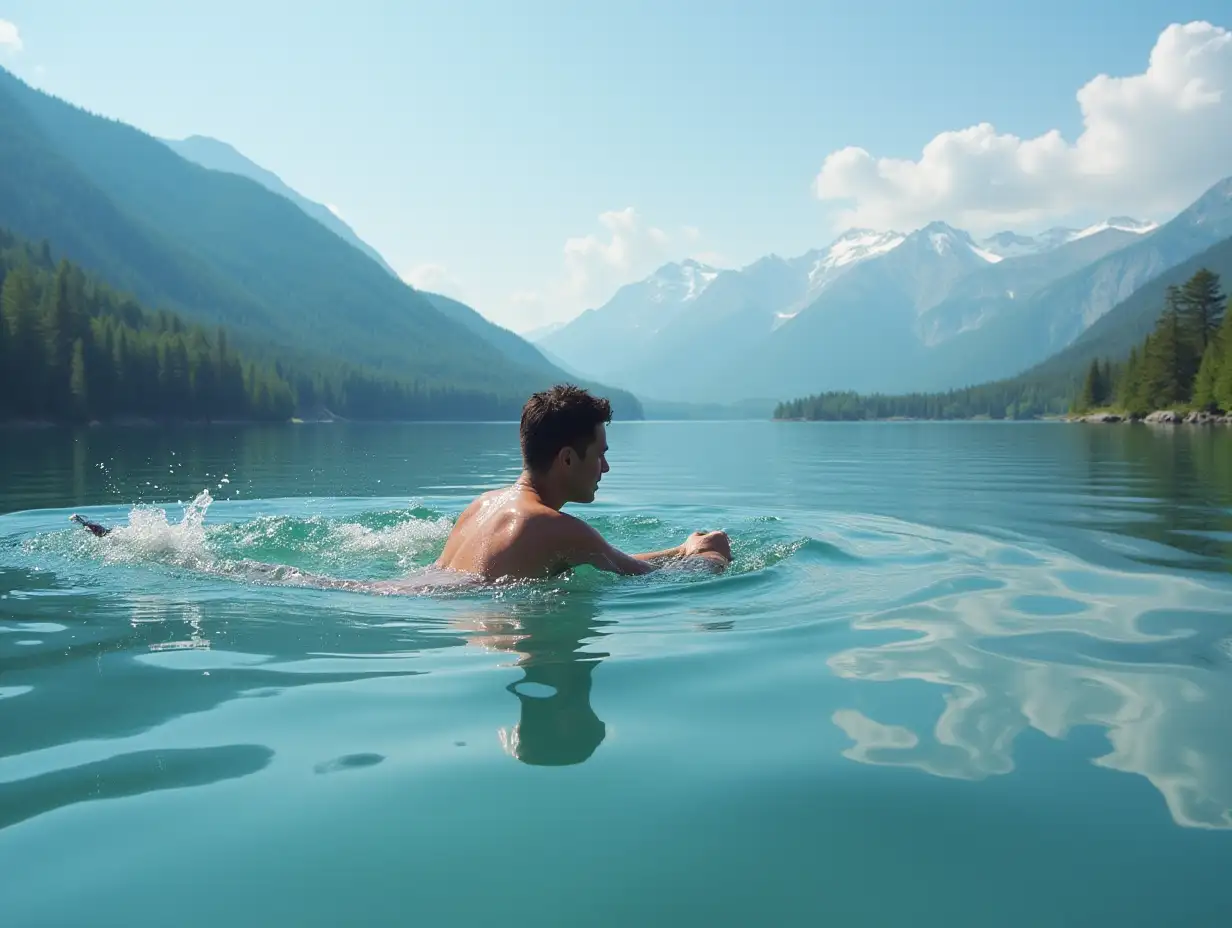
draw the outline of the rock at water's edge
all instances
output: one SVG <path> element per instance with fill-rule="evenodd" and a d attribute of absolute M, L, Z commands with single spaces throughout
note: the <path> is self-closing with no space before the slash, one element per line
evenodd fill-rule
<path fill-rule="evenodd" d="M 1147 415 L 1144 421 L 1149 424 L 1180 424 L 1186 420 L 1179 414 L 1171 410 L 1157 410 Z"/>
<path fill-rule="evenodd" d="M 1080 418 L 1078 421 L 1096 423 L 1117 423 L 1122 421 L 1122 417 L 1116 414 L 1110 413 L 1095 413 Z"/>

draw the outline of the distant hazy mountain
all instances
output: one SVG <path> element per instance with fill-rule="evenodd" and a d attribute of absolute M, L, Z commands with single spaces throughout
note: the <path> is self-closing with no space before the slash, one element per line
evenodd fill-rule
<path fill-rule="evenodd" d="M 801 269 L 807 268 L 806 286 L 802 302 L 809 301 L 845 272 L 856 265 L 892 251 L 906 239 L 904 235 L 895 231 L 879 232 L 863 229 L 854 229 L 846 232 L 825 248 L 811 251 L 790 263 L 795 267 Z"/>
<path fill-rule="evenodd" d="M 480 338 L 498 350 L 504 357 L 525 369 L 539 372 L 546 382 L 557 383 L 569 381 L 603 394 L 612 402 L 614 416 L 619 419 L 633 419 L 642 417 L 643 412 L 637 399 L 624 390 L 612 388 L 564 367 L 526 339 L 490 321 L 472 307 L 450 297 L 425 291 L 417 291 L 444 315 L 463 325 Z"/>
<path fill-rule="evenodd" d="M 567 365 L 596 377 L 604 378 L 630 364 L 649 347 L 658 332 L 704 294 L 721 272 L 696 261 L 688 260 L 681 263 L 666 264 L 646 279 L 620 288 L 610 301 L 600 308 L 586 311 L 566 325 L 538 340 L 540 346 L 561 359 Z"/>
<path fill-rule="evenodd" d="M 1112 308 L 1125 302 L 1157 278 L 1232 235 L 1232 177 L 1219 182 L 1169 222 L 1146 234 L 1131 234 L 1130 243 L 1056 279 L 1024 299 L 1019 300 L 978 329 L 950 340 L 933 352 L 906 389 L 942 389 L 993 380 L 1020 372 L 1065 348 L 1097 325 Z M 1068 248 L 1080 247 L 1118 230 L 1108 229 L 1074 241 Z M 1139 341 L 1145 331 L 1132 338 Z"/>
<path fill-rule="evenodd" d="M 538 342 L 564 327 L 568 323 L 560 322 L 553 322 L 529 330 L 522 333 L 522 337 L 532 343 Z"/>
<path fill-rule="evenodd" d="M 987 325 L 1002 314 L 1013 311 L 1015 307 L 1047 285 L 1137 240 L 1136 233 L 1113 227 L 1104 227 L 1100 231 L 1070 237 L 1065 243 L 1016 257 L 1007 258 L 979 269 L 958 282 L 944 300 L 921 315 L 916 334 L 926 347 L 933 347 Z M 1014 363 L 999 359 L 995 364 Z"/>
<path fill-rule="evenodd" d="M 1003 258 L 1043 253 L 1073 241 L 1111 230 L 1144 235 L 1157 227 L 1155 223 L 1141 221 L 1126 217 L 1113 217 L 1103 222 L 1081 229 L 1055 227 L 1036 235 L 1024 235 L 1010 231 L 999 232 L 981 241 L 980 246 L 989 252 Z"/>
<path fill-rule="evenodd" d="M 571 367 L 593 372 L 640 392 L 666 391 L 663 395 L 678 399 L 676 378 L 693 376 L 689 362 L 695 359 L 703 364 L 735 347 L 761 341 L 856 265 L 893 251 L 905 238 L 899 233 L 852 230 L 825 247 L 787 260 L 773 254 L 739 270 L 718 270 L 693 261 L 665 265 L 645 280 L 623 287 L 605 306 L 587 312 L 539 341 L 539 345 Z"/>
<path fill-rule="evenodd" d="M 900 377 L 925 351 L 918 333 L 921 318 L 943 302 L 959 282 L 972 275 L 1002 265 L 1002 260 L 975 244 L 967 233 L 937 221 L 907 236 L 893 248 L 850 269 L 789 320 L 760 341 L 731 346 L 725 356 L 690 365 L 698 375 L 686 381 L 689 394 L 672 398 L 729 401 L 752 396 L 793 396 L 831 388 L 879 390 L 878 381 Z"/>
<path fill-rule="evenodd" d="M 852 230 L 825 248 L 789 260 L 772 255 L 737 271 L 720 271 L 688 299 L 664 304 L 651 299 L 681 266 L 670 264 L 645 281 L 623 288 L 613 300 L 544 338 L 542 344 L 574 368 L 597 373 L 645 397 L 666 401 L 729 403 L 751 397 L 788 397 L 830 390 L 889 392 L 942 389 L 1011 376 L 1069 344 L 1106 312 L 1154 276 L 1211 245 L 1222 231 L 1219 209 L 1210 206 L 1209 201 L 1186 212 L 1205 217 L 1203 224 L 1179 217 L 1164 227 L 1122 216 L 1081 228 L 1054 228 L 1031 236 L 1008 230 L 978 241 L 965 232 L 938 221 L 908 235 Z"/>
<path fill-rule="evenodd" d="M 1026 376 L 1045 382 L 1061 382 L 1080 379 L 1093 359 L 1121 361 L 1126 358 L 1132 348 L 1137 347 L 1154 328 L 1165 307 L 1166 292 L 1169 286 L 1181 286 L 1202 268 L 1220 276 L 1225 294 L 1232 291 L 1232 237 L 1228 237 L 1187 260 L 1164 271 L 1107 312 L 1069 346 L 1028 371 Z"/>
<path fill-rule="evenodd" d="M 195 135 L 181 140 L 160 140 L 178 154 L 206 168 L 244 176 L 291 201 L 311 217 L 375 261 L 391 275 L 398 276 L 377 251 L 361 239 L 350 226 L 325 205 L 306 198 L 283 182 L 277 175 L 253 162 L 227 143 L 208 137 Z"/>

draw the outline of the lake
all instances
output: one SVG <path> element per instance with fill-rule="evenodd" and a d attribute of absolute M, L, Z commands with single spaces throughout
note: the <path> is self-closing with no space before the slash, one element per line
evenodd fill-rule
<path fill-rule="evenodd" d="M 1227 925 L 1232 903 L 1232 430 L 1034 423 L 615 423 L 599 501 L 574 510 L 628 551 L 663 548 L 695 529 L 725 528 L 733 537 L 734 567 L 718 578 L 673 569 L 624 580 L 584 569 L 565 579 L 498 592 L 454 591 L 394 597 L 283 585 L 254 561 L 358 579 L 400 577 L 433 559 L 454 517 L 474 495 L 519 473 L 516 423 L 0 431 L 0 908 L 5 926 L 447 924 L 556 925 Z M 101 540 L 67 522 L 74 511 L 119 528 Z"/>

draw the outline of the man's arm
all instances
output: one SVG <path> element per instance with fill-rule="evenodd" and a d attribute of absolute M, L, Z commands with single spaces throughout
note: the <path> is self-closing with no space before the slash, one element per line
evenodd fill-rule
<path fill-rule="evenodd" d="M 628 555 L 608 543 L 597 530 L 585 522 L 572 516 L 561 514 L 561 557 L 571 566 L 587 564 L 601 570 L 627 575 L 640 575 L 659 569 L 665 562 L 686 557 L 707 563 L 721 571 L 730 561 L 719 552 L 709 551 L 686 554 L 686 545 L 680 545 L 658 551 Z"/>
<path fill-rule="evenodd" d="M 679 545 L 659 551 L 640 553 L 629 555 L 631 557 L 644 562 L 657 565 L 665 561 L 680 557 L 683 553 L 683 547 Z"/>
<path fill-rule="evenodd" d="M 589 565 L 605 571 L 626 575 L 640 575 L 657 570 L 656 558 L 667 558 L 677 553 L 677 549 L 667 549 L 638 556 L 625 553 L 608 543 L 598 531 L 584 521 L 562 513 L 554 521 L 558 534 L 558 548 L 561 559 L 571 567 Z"/>

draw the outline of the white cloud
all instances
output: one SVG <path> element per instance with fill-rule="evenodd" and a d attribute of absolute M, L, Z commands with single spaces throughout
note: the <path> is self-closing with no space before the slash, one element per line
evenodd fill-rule
<path fill-rule="evenodd" d="M 724 254 L 716 251 L 700 251 L 690 255 L 691 258 L 705 265 L 720 269 L 728 267 L 731 263 Z"/>
<path fill-rule="evenodd" d="M 23 48 L 23 44 L 17 25 L 7 20 L 0 19 L 0 51 L 7 51 L 13 53 L 20 52 Z"/>
<path fill-rule="evenodd" d="M 446 295 L 460 300 L 464 299 L 462 284 L 450 274 L 443 265 L 436 263 L 426 263 L 413 267 L 408 271 L 401 273 L 402 279 L 416 289 Z"/>
<path fill-rule="evenodd" d="M 584 310 L 602 305 L 623 285 L 644 278 L 663 264 L 689 256 L 701 236 L 697 227 L 685 226 L 673 232 L 646 223 L 633 207 L 602 212 L 597 219 L 602 231 L 567 239 L 563 247 L 564 265 L 560 277 L 546 283 L 541 289 L 514 293 L 509 300 L 509 316 L 516 317 L 515 330 L 531 330 L 552 322 L 567 320 Z"/>
<path fill-rule="evenodd" d="M 925 145 L 919 160 L 875 158 L 863 148 L 849 147 L 829 154 L 813 184 L 814 193 L 823 201 L 847 201 L 839 225 L 910 229 L 939 218 L 978 231 L 1061 219 L 1071 215 L 1129 214 L 1160 219 L 1187 205 L 1213 183 L 1232 173 L 1232 32 L 1205 22 L 1168 26 L 1157 39 L 1144 73 L 1122 78 L 1098 75 L 1076 93 L 1085 128 L 1071 145 L 1056 129 L 1029 140 L 998 131 L 988 123 L 941 133 Z"/>
<path fill-rule="evenodd" d="M 325 203 L 324 205 L 336 218 L 343 219 L 342 215 L 337 206 L 333 204 L 329 203 Z"/>
<path fill-rule="evenodd" d="M 562 296 L 573 301 L 578 309 L 603 303 L 618 286 L 651 271 L 666 260 L 671 244 L 671 237 L 663 229 L 646 225 L 631 206 L 624 209 L 604 212 L 597 218 L 604 229 L 602 233 L 570 238 L 564 244 L 566 270 Z"/>

